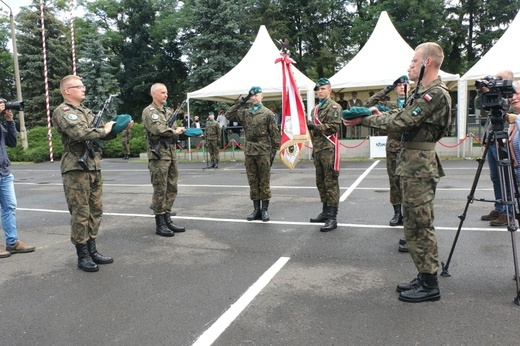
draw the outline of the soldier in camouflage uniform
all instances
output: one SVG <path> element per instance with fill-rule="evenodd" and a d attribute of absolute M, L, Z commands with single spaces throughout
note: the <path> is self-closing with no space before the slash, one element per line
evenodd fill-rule
<path fill-rule="evenodd" d="M 418 89 L 412 91 L 413 95 L 403 109 L 396 109 L 383 113 L 372 111 L 376 115 L 344 121 L 347 126 L 361 124 L 365 126 L 385 130 L 389 133 L 402 133 L 403 144 L 396 173 L 400 176 L 401 190 L 403 194 L 403 207 L 404 231 L 409 251 L 419 273 L 411 282 L 398 285 L 399 299 L 408 302 L 418 302 L 441 299 L 437 276 L 437 272 L 440 266 L 434 220 L 434 201 L 437 183 L 444 173 L 441 163 L 435 151 L 436 142 L 448 131 L 451 121 L 451 100 L 448 88 L 443 84 L 438 75 L 444 56 L 442 48 L 437 43 L 423 43 L 417 47 L 408 72 L 409 78 L 416 83 Z M 424 69 L 423 79 L 419 80 L 422 65 Z"/>
<path fill-rule="evenodd" d="M 207 149 L 209 153 L 212 164 L 211 168 L 218 168 L 219 158 L 219 152 L 218 143 L 221 138 L 221 130 L 219 124 L 215 121 L 213 112 L 210 112 L 207 120 L 205 129 L 206 143 Z"/>
<path fill-rule="evenodd" d="M 398 133 L 388 133 L 386 144 L 386 157 L 387 173 L 389 178 L 390 192 L 390 201 L 394 209 L 394 215 L 388 224 L 391 226 L 403 225 L 401 205 L 402 201 L 402 194 L 400 188 L 400 180 L 399 176 L 395 174 L 397 166 L 398 154 L 400 150 L 400 143 L 401 135 Z M 364 107 L 381 106 L 391 109 L 399 109 L 404 107 L 404 103 L 406 99 L 406 88 L 408 81 L 408 76 L 403 76 L 395 80 L 393 84 L 387 86 L 368 99 L 365 103 Z M 398 252 L 408 252 L 405 238 L 399 240 Z M 397 92 L 397 101 L 384 101 L 385 97 L 393 90 Z"/>
<path fill-rule="evenodd" d="M 130 151 L 130 143 L 131 133 L 131 129 L 127 129 L 129 130 L 123 130 L 122 133 L 122 148 L 124 156 L 123 159 L 129 159 Z"/>
<path fill-rule="evenodd" d="M 331 231 L 337 228 L 337 216 L 339 204 L 339 156 L 336 157 L 339 151 L 337 138 L 341 123 L 340 116 L 342 110 L 341 106 L 330 98 L 332 90 L 329 80 L 325 78 L 319 78 L 314 89 L 317 92 L 319 103 L 315 108 L 312 113 L 313 120 L 309 121 L 307 125 L 312 134 L 314 164 L 316 169 L 316 183 L 323 206 L 322 211 L 316 218 L 311 218 L 309 222 L 318 223 L 325 222 L 324 226 L 320 228 L 321 233 Z"/>
<path fill-rule="evenodd" d="M 157 83 L 151 86 L 151 94 L 153 102 L 142 111 L 142 122 L 147 132 L 147 147 L 148 165 L 153 188 L 152 207 L 155 215 L 156 225 L 156 234 L 167 237 L 172 237 L 177 232 L 184 232 L 186 228 L 177 226 L 171 222 L 171 210 L 177 194 L 178 173 L 176 148 L 175 146 L 180 134 L 187 130 L 183 127 L 178 127 L 174 120 L 172 127 L 168 127 L 168 120 L 173 112 L 171 108 L 163 106 L 169 96 L 165 84 Z"/>
<path fill-rule="evenodd" d="M 253 202 L 254 210 L 247 218 L 248 221 L 260 219 L 265 222 L 269 221 L 270 217 L 268 211 L 269 201 L 271 197 L 270 184 L 270 178 L 271 156 L 273 158 L 280 146 L 280 135 L 274 115 L 268 108 L 262 105 L 263 94 L 260 87 L 254 86 L 249 91 L 248 95 L 242 98 L 237 102 L 225 113 L 225 117 L 231 122 L 236 121 L 243 125 L 246 137 L 245 159 L 246 171 L 250 188 L 250 197 Z M 250 97 L 253 106 L 241 109 Z"/>
<path fill-rule="evenodd" d="M 85 271 L 92 272 L 100 270 L 96 264 L 106 264 L 114 262 L 111 257 L 101 255 L 96 248 L 96 239 L 101 222 L 103 209 L 102 202 L 102 187 L 103 182 L 100 163 L 101 153 L 98 149 L 94 158 L 88 157 L 87 163 L 88 167 L 87 172 L 78 164 L 78 160 L 86 150 L 85 141 L 111 140 L 117 136 L 111 130 L 115 122 L 111 121 L 96 128 L 91 127 L 94 116 L 91 111 L 81 103 L 85 98 L 85 88 L 79 76 L 69 75 L 61 80 L 60 87 L 64 100 L 54 111 L 52 116 L 53 124 L 61 136 L 64 152 L 61 161 L 61 171 L 65 195 L 71 217 L 71 241 L 76 247 L 78 258 L 78 267 Z M 128 128 L 132 126 L 132 121 Z"/>

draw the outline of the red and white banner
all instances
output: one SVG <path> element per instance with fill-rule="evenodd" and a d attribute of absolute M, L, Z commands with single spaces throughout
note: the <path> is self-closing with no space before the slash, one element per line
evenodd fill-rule
<path fill-rule="evenodd" d="M 280 157 L 283 163 L 290 169 L 294 169 L 299 159 L 302 152 L 304 143 L 310 140 L 303 103 L 293 74 L 291 70 L 291 64 L 295 62 L 285 53 L 281 53 L 281 58 L 276 59 L 275 63 L 281 62 L 282 66 L 283 79 L 282 96 L 281 140 Z"/>

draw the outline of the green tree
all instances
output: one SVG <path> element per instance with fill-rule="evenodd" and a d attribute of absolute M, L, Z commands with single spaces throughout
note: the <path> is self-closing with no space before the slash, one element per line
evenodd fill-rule
<path fill-rule="evenodd" d="M 0 98 L 3 98 L 9 101 L 14 99 L 16 95 L 14 72 L 14 67 L 13 56 L 8 46 L 11 33 L 9 18 L 3 10 L 0 14 Z"/>
<path fill-rule="evenodd" d="M 20 32 L 18 43 L 20 73 L 25 105 L 25 117 L 27 128 L 37 125 L 46 124 L 46 111 L 44 65 L 42 46 L 42 35 L 39 0 L 34 0 L 31 5 L 22 9 L 16 17 L 18 25 L 16 29 Z M 49 90 L 51 107 L 58 105 L 62 100 L 59 88 L 60 81 L 64 76 L 72 73 L 71 52 L 69 41 L 65 33 L 67 28 L 57 17 L 57 13 L 50 1 L 44 1 L 44 13 L 48 86 Z"/>
<path fill-rule="evenodd" d="M 258 28 L 253 32 L 247 30 L 243 25 L 243 18 L 239 14 L 244 13 L 243 5 L 231 0 L 187 0 L 182 9 L 183 22 L 187 25 L 184 29 L 186 33 L 183 37 L 185 44 L 184 51 L 188 59 L 190 74 L 186 85 L 188 91 L 193 91 L 203 87 L 218 79 L 234 67 L 243 57 L 249 48 L 256 35 Z M 210 107 L 204 102 L 192 102 L 193 113 L 202 113 Z"/>
<path fill-rule="evenodd" d="M 176 11 L 176 2 L 141 0 L 99 0 L 86 4 L 89 14 L 103 33 L 103 41 L 105 45 L 115 56 L 111 64 L 120 67 L 117 77 L 121 91 L 121 99 L 123 103 L 120 109 L 125 113 L 131 114 L 135 118 L 150 101 L 149 89 L 153 83 L 161 82 L 167 85 L 168 89 L 182 95 L 184 91 L 180 84 L 184 81 L 187 71 L 181 59 L 182 55 L 178 45 L 176 27 L 172 21 L 175 17 L 170 15 Z"/>
<path fill-rule="evenodd" d="M 116 78 L 117 68 L 109 64 L 116 57 L 108 54 L 106 49 L 102 45 L 101 39 L 96 33 L 92 33 L 86 36 L 79 52 L 79 58 L 77 67 L 78 73 L 82 78 L 87 91 L 85 99 L 83 103 L 89 108 L 93 110 L 98 111 L 102 109 L 104 102 L 110 94 L 115 94 L 120 92 L 118 82 Z M 121 103 L 119 99 L 113 98 L 108 110 L 104 113 L 104 117 L 117 115 L 117 105 Z"/>

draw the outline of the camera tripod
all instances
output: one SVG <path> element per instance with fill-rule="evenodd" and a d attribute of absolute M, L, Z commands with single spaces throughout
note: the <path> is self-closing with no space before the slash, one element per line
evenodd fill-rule
<path fill-rule="evenodd" d="M 451 276 L 448 270 L 463 224 L 465 220 L 469 204 L 475 201 L 494 202 L 506 206 L 505 214 L 508 221 L 507 229 L 511 235 L 512 247 L 516 285 L 516 291 L 517 295 L 514 299 L 515 304 L 520 305 L 520 282 L 517 255 L 515 233 L 518 229 L 516 222 L 517 217 L 518 219 L 517 207 L 520 207 L 520 196 L 516 182 L 516 178 L 513 169 L 509 146 L 509 141 L 507 132 L 503 130 L 503 119 L 501 115 L 498 119 L 491 117 L 492 129 L 485 134 L 483 140 L 485 147 L 482 157 L 477 159 L 478 167 L 476 174 L 474 178 L 470 193 L 467 198 L 467 202 L 463 212 L 459 217 L 460 221 L 446 264 L 441 261 L 442 269 L 441 276 L 447 277 Z M 487 137 L 487 143 L 494 143 L 496 151 L 497 164 L 502 200 L 496 200 L 476 199 L 474 194 L 489 150 L 489 145 L 485 145 Z"/>

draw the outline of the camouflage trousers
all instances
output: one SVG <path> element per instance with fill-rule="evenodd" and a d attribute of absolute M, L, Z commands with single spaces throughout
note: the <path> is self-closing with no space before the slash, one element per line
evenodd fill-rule
<path fill-rule="evenodd" d="M 327 149 L 314 153 L 314 163 L 316 170 L 316 185 L 318 189 L 320 197 L 322 203 L 330 207 L 339 207 L 339 193 L 340 193 L 338 180 L 339 176 L 339 171 L 334 170 L 334 149 Z"/>
<path fill-rule="evenodd" d="M 392 205 L 402 204 L 402 196 L 400 182 L 400 176 L 395 174 L 397 167 L 398 152 L 386 151 L 386 156 L 387 172 L 389 180 L 390 192 L 390 201 Z"/>
<path fill-rule="evenodd" d="M 123 139 L 122 142 L 122 148 L 123 154 L 128 155 L 130 155 L 130 144 L 129 140 L 125 139 Z"/>
<path fill-rule="evenodd" d="M 268 153 L 264 155 L 245 155 L 245 163 L 247 176 L 250 189 L 250 196 L 251 200 L 270 200 L 271 196 L 270 185 L 270 157 Z"/>
<path fill-rule="evenodd" d="M 213 161 L 219 161 L 219 156 L 218 141 L 216 140 L 208 140 L 207 143 L 207 149 L 210 156 L 210 160 Z"/>
<path fill-rule="evenodd" d="M 177 162 L 173 160 L 150 160 L 148 165 L 150 173 L 151 181 L 153 187 L 152 204 L 152 208 L 155 215 L 162 215 L 166 213 L 170 213 L 177 194 L 178 174 Z"/>
<path fill-rule="evenodd" d="M 432 178 L 428 177 L 420 178 L 414 178 L 401 176 L 400 182 L 403 193 L 403 213 L 404 233 L 409 251 L 419 273 L 426 273 L 433 274 L 437 272 L 439 268 L 439 260 L 436 233 L 434 227 L 434 201 L 436 189 L 439 178 Z"/>
<path fill-rule="evenodd" d="M 100 171 L 93 171 L 89 172 L 79 171 L 70 171 L 62 175 L 65 196 L 71 217 L 71 241 L 74 245 L 85 244 L 88 240 L 96 238 L 101 223 L 103 206 L 102 201 L 103 179 Z"/>

